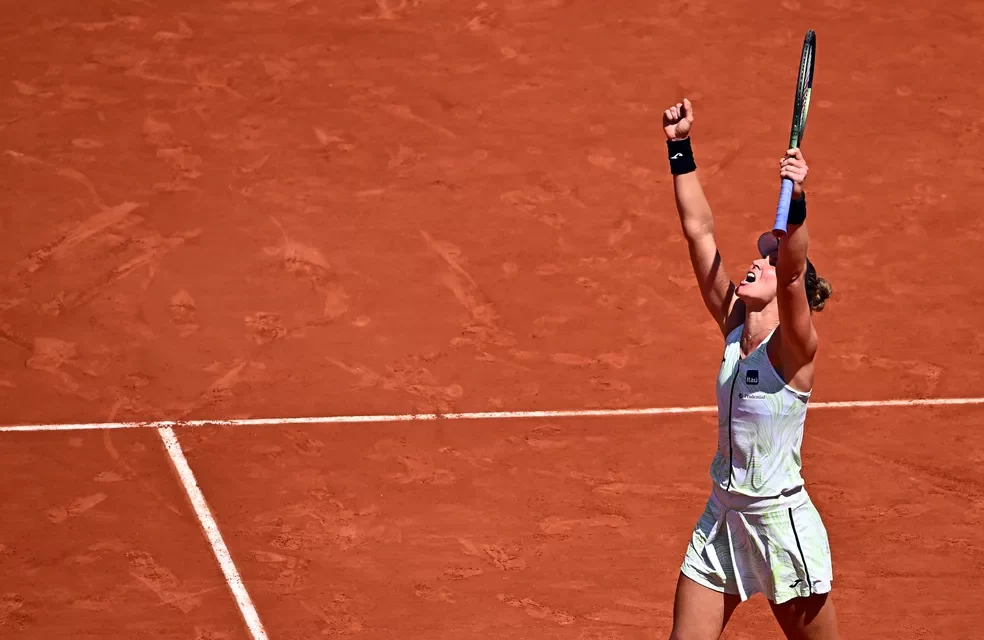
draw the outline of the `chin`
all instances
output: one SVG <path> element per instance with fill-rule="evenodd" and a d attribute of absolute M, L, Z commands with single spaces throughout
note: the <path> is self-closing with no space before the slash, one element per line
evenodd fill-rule
<path fill-rule="evenodd" d="M 774 296 L 770 296 L 760 288 L 756 288 L 753 283 L 742 283 L 735 289 L 735 294 L 737 298 L 745 302 L 747 306 L 758 307 L 763 307 L 767 305 Z"/>

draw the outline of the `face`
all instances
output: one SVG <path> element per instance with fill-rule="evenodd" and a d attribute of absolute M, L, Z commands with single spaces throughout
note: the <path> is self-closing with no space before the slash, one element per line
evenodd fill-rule
<path fill-rule="evenodd" d="M 747 306 L 762 308 L 776 298 L 777 292 L 776 264 L 779 250 L 776 248 L 763 257 L 752 262 L 745 277 L 739 284 L 736 290 L 737 297 L 745 301 Z"/>

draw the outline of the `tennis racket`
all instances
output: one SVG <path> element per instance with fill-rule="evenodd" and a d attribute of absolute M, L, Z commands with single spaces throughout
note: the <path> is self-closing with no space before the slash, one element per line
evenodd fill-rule
<path fill-rule="evenodd" d="M 809 30 L 804 39 L 794 102 L 791 131 L 788 149 L 797 148 L 801 144 L 804 137 L 813 84 L 814 68 L 816 53 L 816 36 L 814 30 Z M 792 197 L 793 181 L 785 177 L 782 182 L 775 220 L 773 234 L 777 239 L 786 235 L 788 214 Z"/>

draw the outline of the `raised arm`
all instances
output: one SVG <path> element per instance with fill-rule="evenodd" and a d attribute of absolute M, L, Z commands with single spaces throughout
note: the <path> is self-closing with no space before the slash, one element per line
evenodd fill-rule
<path fill-rule="evenodd" d="M 687 242 L 690 258 L 704 304 L 723 333 L 727 334 L 732 328 L 733 323 L 729 321 L 736 301 L 735 292 L 736 286 L 727 275 L 715 240 L 713 215 L 696 172 L 690 145 L 690 133 L 694 117 L 693 107 L 689 100 L 685 100 L 667 109 L 663 115 L 663 125 L 667 140 L 676 204 L 682 229 Z"/>
<path fill-rule="evenodd" d="M 806 289 L 807 267 L 807 257 L 809 238 L 805 218 L 805 197 L 803 187 L 808 171 L 808 167 L 799 149 L 790 149 L 780 164 L 780 177 L 793 179 L 794 185 L 786 236 L 780 242 L 776 268 L 777 284 L 777 295 L 781 331 L 783 368 L 790 379 L 803 367 L 813 362 L 818 342 Z"/>

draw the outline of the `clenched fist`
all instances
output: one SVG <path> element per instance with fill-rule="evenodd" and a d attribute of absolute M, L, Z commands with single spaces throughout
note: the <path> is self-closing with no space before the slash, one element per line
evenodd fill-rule
<path fill-rule="evenodd" d="M 682 102 L 668 108 L 663 114 L 663 124 L 664 132 L 668 139 L 673 140 L 678 140 L 688 137 L 691 130 L 694 119 L 693 108 L 691 103 L 688 99 L 684 98 Z"/>

